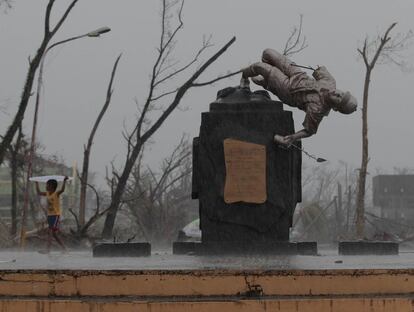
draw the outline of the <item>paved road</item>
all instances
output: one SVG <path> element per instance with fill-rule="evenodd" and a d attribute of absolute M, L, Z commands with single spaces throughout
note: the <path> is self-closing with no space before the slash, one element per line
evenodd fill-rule
<path fill-rule="evenodd" d="M 90 251 L 75 251 L 64 254 L 53 252 L 47 255 L 36 252 L 4 251 L 0 252 L 0 270 L 34 269 L 39 270 L 49 269 L 90 270 L 109 270 L 113 269 L 124 270 L 195 270 L 202 269 L 206 270 L 217 269 L 252 270 L 289 270 L 302 269 L 307 270 L 330 269 L 389 269 L 393 268 L 414 269 L 414 249 L 409 250 L 405 249 L 400 250 L 400 255 L 392 256 L 339 256 L 335 249 L 320 249 L 318 256 L 270 256 L 266 257 L 202 256 L 191 256 L 173 255 L 169 252 L 163 251 L 154 251 L 151 257 L 135 258 L 93 258 Z"/>

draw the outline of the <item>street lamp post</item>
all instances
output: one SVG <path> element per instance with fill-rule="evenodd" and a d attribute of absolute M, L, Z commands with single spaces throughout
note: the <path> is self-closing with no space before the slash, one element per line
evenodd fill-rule
<path fill-rule="evenodd" d="M 40 94 L 43 81 L 43 73 L 45 58 L 48 52 L 55 47 L 75 40 L 87 37 L 99 37 L 99 36 L 112 30 L 108 27 L 102 27 L 100 28 L 82 35 L 69 38 L 55 43 L 46 49 L 42 57 L 39 69 L 37 88 L 35 108 L 34 115 L 30 148 L 28 156 L 28 166 L 26 180 L 24 197 L 24 201 L 21 218 L 20 246 L 24 249 L 26 234 L 26 216 L 29 200 L 30 178 L 32 174 L 32 166 L 35 149 L 36 132 L 38 115 L 38 111 L 40 100 Z"/>

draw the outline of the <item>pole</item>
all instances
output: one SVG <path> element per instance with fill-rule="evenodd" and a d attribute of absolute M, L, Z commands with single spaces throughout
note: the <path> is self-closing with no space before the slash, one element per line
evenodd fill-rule
<path fill-rule="evenodd" d="M 349 232 L 349 222 L 350 214 L 351 204 L 352 196 L 351 191 L 351 187 L 349 184 L 348 188 L 347 197 L 347 207 L 346 224 L 346 232 L 347 236 Z"/>
<path fill-rule="evenodd" d="M 336 195 L 334 198 L 335 214 L 335 222 L 334 237 L 336 243 L 338 240 L 338 233 L 339 235 L 338 226 L 338 198 Z"/>
<path fill-rule="evenodd" d="M 26 222 L 26 214 L 28 206 L 29 201 L 30 185 L 30 178 L 32 174 L 32 170 L 33 156 L 35 152 L 35 139 L 37 123 L 38 116 L 39 100 L 38 102 L 39 92 L 36 97 L 36 101 L 35 108 L 33 124 L 32 130 L 31 143 L 28 156 L 28 166 L 25 185 L 24 202 L 22 212 L 21 222 L 20 243 L 20 247 L 23 248 L 25 247 L 26 231 L 25 232 Z M 39 75 L 40 77 L 40 70 Z M 39 84 L 38 87 L 39 90 Z"/>
<path fill-rule="evenodd" d="M 30 177 L 32 176 L 33 166 L 33 158 L 35 153 L 36 135 L 37 124 L 38 116 L 38 111 L 40 103 L 40 94 L 43 81 L 43 74 L 45 58 L 48 52 L 53 48 L 59 45 L 75 40 L 86 37 L 90 34 L 89 33 L 83 35 L 72 37 L 58 42 L 50 46 L 45 52 L 42 57 L 41 63 L 40 65 L 38 78 L 36 99 L 34 115 L 30 147 L 28 157 L 28 166 L 26 179 L 25 184 L 24 200 L 21 218 L 20 245 L 21 249 L 25 247 L 26 233 L 26 227 L 27 211 L 29 202 L 30 190 Z"/>
<path fill-rule="evenodd" d="M 338 188 L 337 192 L 338 208 L 338 212 L 336 221 L 339 237 L 343 236 L 342 235 L 343 225 L 343 217 L 342 211 L 343 213 L 342 206 L 342 185 L 338 182 L 337 186 Z"/>

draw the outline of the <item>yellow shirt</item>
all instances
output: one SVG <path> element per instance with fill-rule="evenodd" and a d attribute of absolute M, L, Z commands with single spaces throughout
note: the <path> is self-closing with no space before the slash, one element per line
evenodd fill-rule
<path fill-rule="evenodd" d="M 58 194 L 57 192 L 49 193 L 51 192 L 46 192 L 46 195 L 48 203 L 48 215 L 61 215 L 60 203 L 60 199 Z"/>

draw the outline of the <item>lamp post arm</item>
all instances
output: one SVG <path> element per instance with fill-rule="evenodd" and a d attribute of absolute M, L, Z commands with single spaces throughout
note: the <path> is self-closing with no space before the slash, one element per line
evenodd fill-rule
<path fill-rule="evenodd" d="M 53 48 L 59 45 L 72 41 L 83 38 L 84 37 L 88 37 L 88 34 L 83 34 L 85 35 L 81 35 L 73 37 L 57 42 L 53 44 L 49 47 L 46 50 L 43 57 L 44 58 L 49 51 Z"/>
<path fill-rule="evenodd" d="M 88 34 L 83 34 L 85 35 L 81 35 L 73 37 L 57 42 L 53 44 L 45 50 L 45 52 L 42 57 L 39 69 L 37 88 L 36 99 L 35 107 L 34 118 L 32 133 L 30 153 L 29 158 L 30 156 L 28 175 L 30 177 L 32 173 L 32 168 L 31 164 L 35 148 L 35 138 L 37 122 L 38 108 L 39 106 L 41 89 L 43 84 L 43 78 L 44 64 L 47 53 L 53 48 L 59 45 L 72 41 L 88 36 Z"/>

